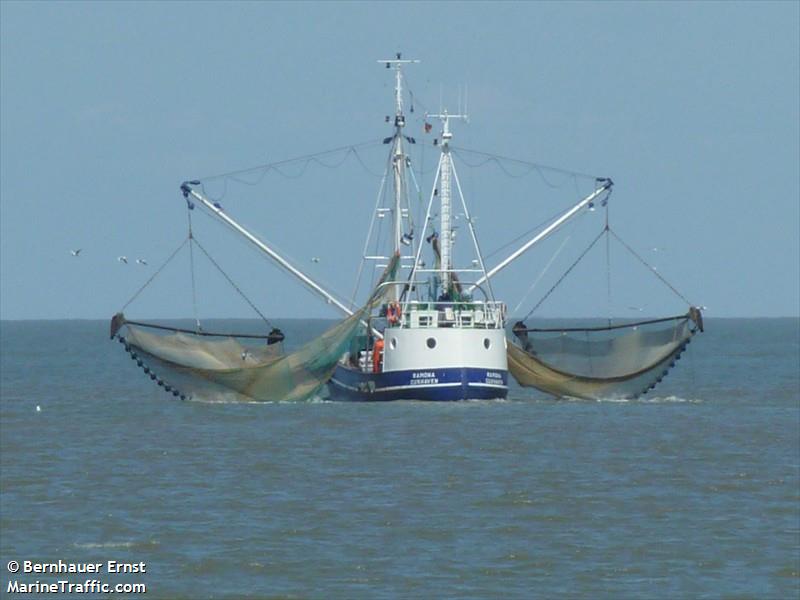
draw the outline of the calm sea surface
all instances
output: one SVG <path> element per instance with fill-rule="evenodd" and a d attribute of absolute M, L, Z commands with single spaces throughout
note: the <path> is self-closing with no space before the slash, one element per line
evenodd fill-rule
<path fill-rule="evenodd" d="M 299 404 L 179 401 L 157 388 L 107 335 L 106 321 L 1 322 L 0 331 L 0 596 L 5 596 L 9 582 L 101 579 L 105 583 L 146 583 L 148 598 L 797 598 L 800 594 L 800 323 L 797 319 L 711 320 L 655 395 L 628 402 L 556 401 L 535 391 L 513 388 L 506 402 L 348 404 L 321 398 Z M 147 573 L 134 575 L 10 575 L 6 566 L 9 560 L 49 562 L 145 561 Z M 296 345 L 323 329 L 323 322 L 278 322 Z"/>

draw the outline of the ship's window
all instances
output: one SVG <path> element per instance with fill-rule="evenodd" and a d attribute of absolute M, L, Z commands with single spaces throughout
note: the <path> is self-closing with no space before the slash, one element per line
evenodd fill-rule
<path fill-rule="evenodd" d="M 431 337 L 427 339 L 426 343 L 428 348 L 432 349 L 435 348 L 436 344 L 436 339 L 432 337 Z"/>
<path fill-rule="evenodd" d="M 390 342 L 390 345 L 391 349 L 396 349 L 397 345 L 397 340 L 396 338 L 392 338 Z"/>
<path fill-rule="evenodd" d="M 488 350 L 491 346 L 491 341 L 489 338 L 485 338 L 483 342 L 484 347 Z"/>

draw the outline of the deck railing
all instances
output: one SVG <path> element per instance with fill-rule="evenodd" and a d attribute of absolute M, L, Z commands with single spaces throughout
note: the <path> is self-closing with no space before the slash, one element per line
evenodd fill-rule
<path fill-rule="evenodd" d="M 388 327 L 421 328 L 454 327 L 461 328 L 496 329 L 504 327 L 505 315 L 506 308 L 504 303 L 498 301 L 434 302 L 408 301 L 400 304 L 400 318 L 394 322 L 387 323 Z"/>

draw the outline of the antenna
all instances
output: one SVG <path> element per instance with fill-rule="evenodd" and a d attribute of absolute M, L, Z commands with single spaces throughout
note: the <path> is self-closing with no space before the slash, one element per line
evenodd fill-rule
<path fill-rule="evenodd" d="M 377 62 L 385 64 L 387 69 L 394 68 L 396 72 L 396 85 L 395 89 L 396 105 L 396 117 L 400 117 L 403 111 L 402 94 L 402 66 L 406 64 L 417 64 L 421 61 L 414 59 L 402 59 L 402 53 L 397 52 L 395 58 L 378 60 Z"/>
<path fill-rule="evenodd" d="M 426 113 L 425 118 L 431 117 L 430 118 L 438 119 L 443 123 L 442 136 L 442 144 L 447 145 L 452 137 L 449 125 L 449 121 L 452 119 L 462 120 L 469 123 L 469 116 L 466 112 L 455 114 L 449 114 L 446 109 L 444 111 L 438 114 L 432 114 Z"/>
<path fill-rule="evenodd" d="M 443 84 L 440 83 L 440 108 L 438 114 L 429 113 L 425 113 L 425 118 L 431 117 L 440 119 L 443 124 L 443 139 L 450 139 L 452 136 L 449 131 L 449 124 L 446 122 L 450 119 L 458 119 L 462 120 L 466 123 L 470 122 L 468 110 L 468 92 L 467 83 L 463 84 L 463 89 L 460 83 L 457 88 L 457 114 L 449 114 L 447 109 L 443 108 Z"/>
<path fill-rule="evenodd" d="M 402 53 L 397 52 L 394 58 L 389 59 L 377 60 L 378 63 L 384 63 L 387 65 L 386 68 L 390 68 L 401 64 L 416 64 L 422 61 L 415 59 L 402 59 Z"/>

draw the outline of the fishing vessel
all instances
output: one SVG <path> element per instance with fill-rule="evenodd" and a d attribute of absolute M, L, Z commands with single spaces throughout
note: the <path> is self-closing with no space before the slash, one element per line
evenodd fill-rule
<path fill-rule="evenodd" d="M 392 220 L 391 251 L 410 272 L 400 285 L 392 285 L 386 304 L 370 317 L 370 325 L 364 335 L 354 338 L 351 348 L 340 359 L 329 386 L 334 396 L 356 400 L 452 400 L 505 398 L 508 390 L 508 370 L 505 333 L 506 305 L 494 297 L 469 211 L 463 196 L 450 150 L 453 134 L 451 122 L 468 119 L 466 114 L 428 114 L 428 118 L 441 123 L 440 154 L 422 230 L 415 230 L 408 201 L 410 158 L 404 147 L 415 139 L 406 135 L 403 90 L 403 66 L 416 61 L 404 60 L 399 56 L 382 62 L 395 73 L 395 106 L 392 135 L 385 140 L 392 145 L 386 171 L 392 183 L 391 206 L 377 206 L 377 216 L 390 215 Z M 455 233 L 452 220 L 456 207 L 463 216 L 471 238 L 473 257 L 467 267 L 454 262 Z M 431 248 L 433 264 L 428 268 L 422 254 L 426 244 Z M 390 257 L 365 255 L 365 260 L 386 261 Z M 431 217 L 434 210 L 438 211 L 438 222 Z"/>
<path fill-rule="evenodd" d="M 530 231 L 529 240 L 488 269 L 453 158 L 454 124 L 468 120 L 467 106 L 452 113 L 445 109 L 425 114 L 425 134 L 439 124 L 432 144 L 439 156 L 427 200 L 424 218 L 415 223 L 411 198 L 424 198 L 413 171 L 410 149 L 417 141 L 407 133 L 404 68 L 420 61 L 404 59 L 400 56 L 378 61 L 394 74 L 394 112 L 386 118 L 392 134 L 381 140 L 388 154 L 351 301 L 342 299 L 245 227 L 205 193 L 203 178 L 180 184 L 187 208 L 189 231 L 183 245 L 203 251 L 220 270 L 193 233 L 191 213 L 197 206 L 238 234 L 323 301 L 344 314 L 344 320 L 290 354 L 283 351 L 283 333 L 276 328 L 265 334 L 207 332 L 197 318 L 194 330 L 127 319 L 121 311 L 112 318 L 111 333 L 149 377 L 173 395 L 188 399 L 210 388 L 228 390 L 254 400 L 295 400 L 308 398 L 327 386 L 333 399 L 364 401 L 412 400 L 441 401 L 506 398 L 510 373 L 522 387 L 535 387 L 552 395 L 594 398 L 610 396 L 635 397 L 651 390 L 677 361 L 695 333 L 703 330 L 701 311 L 691 303 L 685 316 L 607 323 L 601 326 L 530 327 L 524 323 L 542 302 L 512 327 L 513 337 L 507 338 L 507 305 L 493 294 L 492 280 L 503 270 L 578 216 L 607 205 L 614 183 L 609 177 L 590 177 L 591 191 Z M 612 235 L 633 252 L 609 226 L 607 209 L 603 230 L 542 298 L 546 299 L 603 235 L 608 243 Z M 371 285 L 364 301 L 355 302 L 363 274 Z M 222 271 L 238 293 L 244 292 Z"/>

